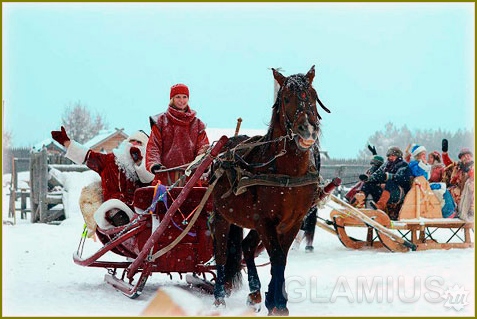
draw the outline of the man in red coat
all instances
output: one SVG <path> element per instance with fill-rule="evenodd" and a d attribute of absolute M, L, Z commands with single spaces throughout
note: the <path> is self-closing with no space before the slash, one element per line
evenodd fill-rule
<path fill-rule="evenodd" d="M 159 180 L 163 185 L 170 185 L 176 181 L 180 176 L 176 172 L 160 172 L 166 168 L 172 168 L 184 165 L 190 163 L 199 155 L 205 152 L 209 146 L 209 141 L 205 129 L 205 124 L 196 116 L 196 112 L 189 107 L 189 90 L 187 86 L 183 84 L 177 84 L 171 87 L 170 98 L 170 102 L 167 111 L 150 117 L 151 133 L 147 144 L 146 159 L 146 169 L 156 175 L 155 181 Z"/>
<path fill-rule="evenodd" d="M 64 127 L 61 127 L 61 131 L 51 131 L 53 139 L 65 146 L 67 150 L 66 157 L 78 164 L 85 164 L 100 175 L 103 198 L 105 202 L 111 199 L 116 199 L 127 205 L 132 210 L 130 211 L 126 209 L 129 213 L 120 210 L 114 212 L 114 216 L 105 216 L 113 226 L 118 226 L 126 224 L 132 216 L 129 215 L 133 209 L 134 192 L 139 187 L 147 186 L 153 180 L 154 175 L 147 171 L 143 159 L 145 152 L 145 148 L 148 138 L 147 134 L 141 131 L 137 131 L 110 153 L 106 154 L 90 150 L 78 143 L 69 139 Z"/>

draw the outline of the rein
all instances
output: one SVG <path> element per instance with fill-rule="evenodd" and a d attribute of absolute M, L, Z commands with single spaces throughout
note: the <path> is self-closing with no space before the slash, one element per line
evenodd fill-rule
<path fill-rule="evenodd" d="M 233 158 L 240 162 L 249 168 L 259 168 L 267 166 L 272 163 L 278 158 L 286 154 L 287 153 L 286 148 L 286 142 L 289 136 L 287 135 L 285 136 L 281 136 L 275 140 L 258 143 L 249 144 L 249 147 L 245 148 L 246 147 L 240 148 L 234 148 L 232 154 L 233 152 Z M 283 140 L 285 140 L 284 146 L 280 152 L 272 157 L 271 159 L 265 162 L 261 163 L 248 163 L 244 158 L 244 156 L 248 155 L 251 151 L 254 148 L 259 145 L 263 145 L 269 143 L 279 142 Z M 239 155 L 236 151 L 241 149 L 246 149 L 248 150 L 243 156 Z"/>

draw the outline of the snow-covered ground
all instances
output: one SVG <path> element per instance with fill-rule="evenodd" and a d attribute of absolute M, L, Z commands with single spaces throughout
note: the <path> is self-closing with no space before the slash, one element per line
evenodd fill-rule
<path fill-rule="evenodd" d="M 475 316 L 475 266 L 474 249 L 437 250 L 402 253 L 391 253 L 385 250 L 372 250 L 352 251 L 342 246 L 336 236 L 317 228 L 314 244 L 315 253 L 305 253 L 303 245 L 299 251 L 290 251 L 286 273 L 290 315 L 299 316 Z M 154 297 L 157 290 L 162 289 L 181 300 L 190 315 L 207 314 L 214 297 L 193 292 L 189 300 L 184 300 L 183 291 L 177 291 L 177 287 L 186 286 L 185 281 L 173 274 L 172 280 L 167 275 L 155 273 L 149 279 L 140 297 L 134 300 L 127 298 L 103 281 L 106 269 L 82 267 L 73 263 L 72 254 L 77 249 L 84 223 L 79 210 L 78 199 L 82 187 L 99 178 L 95 172 L 88 171 L 81 173 L 60 173 L 66 190 L 65 202 L 68 218 L 59 225 L 32 224 L 27 220 L 22 220 L 18 211 L 15 225 L 2 224 L 3 259 L 2 316 L 139 316 Z M 244 287 L 227 299 L 227 308 L 222 314 L 235 316 L 245 311 L 245 300 L 248 292 L 244 281 Z M 3 221 L 13 221 L 8 215 L 7 183 L 11 178 L 6 174 L 3 179 Z M 264 292 L 270 278 L 268 266 L 258 268 Z M 102 245 L 89 239 L 86 245 L 87 251 L 92 252 Z M 329 207 L 319 211 L 320 217 L 329 218 Z M 257 257 L 257 264 L 268 262 L 266 254 Z M 21 184 L 28 180 L 28 173 L 20 173 Z M 268 315 L 263 306 L 259 316 Z"/>

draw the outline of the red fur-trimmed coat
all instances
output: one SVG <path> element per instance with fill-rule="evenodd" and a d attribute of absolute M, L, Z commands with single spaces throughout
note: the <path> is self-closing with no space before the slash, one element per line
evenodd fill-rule
<path fill-rule="evenodd" d="M 106 201 L 110 199 L 119 199 L 131 208 L 133 209 L 133 205 L 134 193 L 137 188 L 149 185 L 148 183 L 142 183 L 138 178 L 128 179 L 123 171 L 121 171 L 116 163 L 116 157 L 114 153 L 105 154 L 92 151 L 90 151 L 87 156 L 86 165 L 91 169 L 95 171 L 100 175 L 103 194 L 103 200 Z"/>
<path fill-rule="evenodd" d="M 192 162 L 196 156 L 205 152 L 209 146 L 209 141 L 205 129 L 205 125 L 200 119 L 196 117 L 196 112 L 189 108 L 184 112 L 169 107 L 166 112 L 150 117 L 151 131 L 146 151 L 146 168 L 149 172 L 154 164 L 161 164 L 167 168 L 172 168 Z M 173 173 L 162 173 L 156 175 L 155 180 L 160 180 L 162 184 L 169 185 L 177 179 L 177 175 Z"/>

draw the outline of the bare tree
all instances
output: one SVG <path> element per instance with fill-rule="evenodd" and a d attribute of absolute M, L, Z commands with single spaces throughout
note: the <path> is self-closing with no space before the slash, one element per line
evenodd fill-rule
<path fill-rule="evenodd" d="M 107 129 L 107 125 L 104 119 L 101 115 L 97 114 L 93 116 L 86 106 L 81 104 L 81 102 L 77 102 L 72 106 L 67 106 L 62 117 L 62 123 L 68 133 L 70 138 L 80 143 L 86 142 L 98 134 L 99 130 Z"/>
<path fill-rule="evenodd" d="M 12 145 L 12 133 L 8 131 L 3 131 L 2 144 L 3 148 L 6 149 L 11 147 Z"/>

